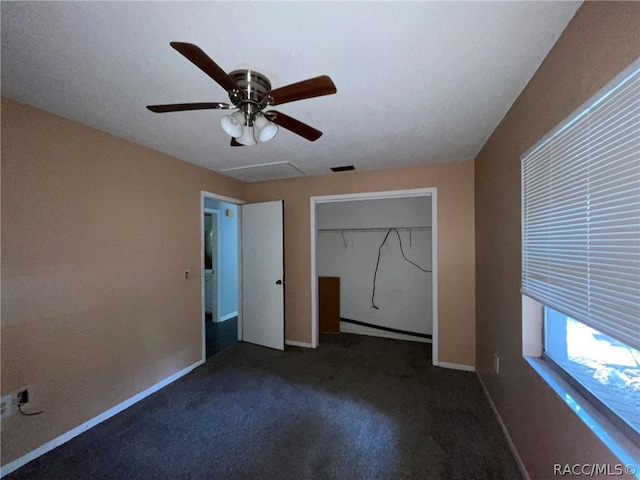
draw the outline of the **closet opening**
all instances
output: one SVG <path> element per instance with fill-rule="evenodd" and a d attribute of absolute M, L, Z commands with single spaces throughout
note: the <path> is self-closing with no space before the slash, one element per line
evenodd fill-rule
<path fill-rule="evenodd" d="M 437 188 L 311 197 L 311 222 L 312 346 L 317 348 L 320 333 L 352 333 L 421 342 L 432 343 L 432 364 L 438 366 L 437 276 Z"/>

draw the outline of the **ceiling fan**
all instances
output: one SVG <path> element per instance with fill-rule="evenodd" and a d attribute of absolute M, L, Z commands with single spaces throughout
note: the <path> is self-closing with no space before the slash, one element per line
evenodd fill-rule
<path fill-rule="evenodd" d="M 255 71 L 244 69 L 232 71 L 228 74 L 220 67 L 202 50 L 194 44 L 178 42 L 170 42 L 171 46 L 204 72 L 227 91 L 231 104 L 218 102 L 169 104 L 146 106 L 151 111 L 157 113 L 210 109 L 218 109 L 222 110 L 237 109 L 233 114 L 222 116 L 221 125 L 224 131 L 232 137 L 231 146 L 255 145 L 259 142 L 266 142 L 276 135 L 279 126 L 299 135 L 310 141 L 315 141 L 321 136 L 322 132 L 296 119 L 274 110 L 265 111 L 267 107 L 304 99 L 333 94 L 338 91 L 329 76 L 323 75 L 275 89 L 271 89 L 271 84 L 267 77 Z"/>

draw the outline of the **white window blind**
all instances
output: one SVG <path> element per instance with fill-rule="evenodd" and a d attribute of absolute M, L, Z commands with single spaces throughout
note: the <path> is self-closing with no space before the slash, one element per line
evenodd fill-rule
<path fill-rule="evenodd" d="M 522 292 L 543 304 L 586 324 L 636 349 L 640 349 L 640 58 L 585 105 L 546 136 L 522 157 L 523 234 L 522 239 Z"/>

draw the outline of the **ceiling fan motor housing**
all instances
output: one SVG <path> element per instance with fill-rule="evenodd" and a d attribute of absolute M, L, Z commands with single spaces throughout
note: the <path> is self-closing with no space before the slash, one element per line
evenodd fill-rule
<path fill-rule="evenodd" d="M 261 101 L 262 95 L 267 92 L 271 91 L 271 84 L 267 77 L 257 71 L 243 69 L 233 71 L 229 73 L 229 77 L 234 81 L 239 89 L 229 92 L 230 99 L 246 116 L 251 123 L 257 114 L 266 106 Z"/>

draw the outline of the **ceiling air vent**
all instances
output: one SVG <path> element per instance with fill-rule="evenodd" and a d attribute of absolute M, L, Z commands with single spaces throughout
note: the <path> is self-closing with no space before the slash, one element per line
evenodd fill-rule
<path fill-rule="evenodd" d="M 346 166 L 333 167 L 330 169 L 334 172 L 339 172 L 355 170 L 355 168 L 353 165 L 350 165 Z"/>

